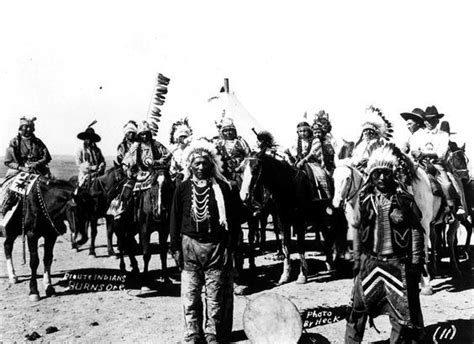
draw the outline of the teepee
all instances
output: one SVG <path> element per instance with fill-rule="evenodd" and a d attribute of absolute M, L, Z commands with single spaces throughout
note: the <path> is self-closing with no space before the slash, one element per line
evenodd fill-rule
<path fill-rule="evenodd" d="M 242 136 L 251 146 L 256 141 L 256 137 L 252 130 L 253 127 L 257 132 L 262 130 L 262 126 L 245 108 L 236 96 L 234 92 L 230 92 L 229 85 L 229 79 L 224 79 L 224 85 L 216 96 L 209 98 L 197 117 L 190 117 L 195 135 L 199 137 L 204 136 L 210 138 L 218 135 L 218 130 L 215 124 L 220 122 L 223 117 L 229 117 L 233 119 L 239 136 Z"/>

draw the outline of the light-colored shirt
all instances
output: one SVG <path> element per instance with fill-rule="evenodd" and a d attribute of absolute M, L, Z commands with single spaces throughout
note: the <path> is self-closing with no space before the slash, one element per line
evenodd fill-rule
<path fill-rule="evenodd" d="M 419 130 L 412 135 L 409 142 L 410 146 L 410 152 L 419 151 L 427 153 L 435 153 L 439 159 L 444 159 L 447 153 L 449 145 L 449 135 L 446 133 L 436 128 L 432 130 L 425 129 Z"/>

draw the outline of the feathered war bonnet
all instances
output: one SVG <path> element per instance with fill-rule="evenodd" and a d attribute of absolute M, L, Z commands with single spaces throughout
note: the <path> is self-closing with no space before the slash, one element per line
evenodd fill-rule
<path fill-rule="evenodd" d="M 187 117 L 184 118 L 179 120 L 173 123 L 171 128 L 170 135 L 170 143 L 173 144 L 179 143 L 178 142 L 179 137 L 184 136 L 189 137 L 191 136 L 193 132 Z"/>
<path fill-rule="evenodd" d="M 391 122 L 386 118 L 380 109 L 375 107 L 372 105 L 367 108 L 365 112 L 365 116 L 364 120 L 362 124 L 362 131 L 369 129 L 374 131 L 381 137 L 388 141 L 392 138 L 393 130 L 393 126 Z"/>
<path fill-rule="evenodd" d="M 223 165 L 220 157 L 215 146 L 211 143 L 205 140 L 201 139 L 190 142 L 192 143 L 183 151 L 182 159 L 184 171 L 184 180 L 185 180 L 191 177 L 191 165 L 195 158 L 199 157 L 203 157 L 207 159 L 212 163 L 213 167 L 213 177 L 216 177 L 226 182 L 228 181 L 222 174 L 223 169 L 222 166 Z"/>
<path fill-rule="evenodd" d="M 388 143 L 375 147 L 371 152 L 367 164 L 366 171 L 369 177 L 370 177 L 373 172 L 377 170 L 389 170 L 395 172 L 399 168 L 400 164 L 399 156 L 396 153 L 394 149 L 394 144 Z"/>

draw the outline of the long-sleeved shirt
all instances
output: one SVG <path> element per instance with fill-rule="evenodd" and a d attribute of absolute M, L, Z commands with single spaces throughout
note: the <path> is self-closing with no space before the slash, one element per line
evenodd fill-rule
<path fill-rule="evenodd" d="M 436 153 L 438 159 L 442 161 L 445 159 L 448 150 L 449 144 L 449 135 L 446 133 L 436 128 L 432 130 L 427 130 L 429 129 L 425 128 L 417 131 L 413 134 L 410 140 L 410 148 L 411 152 L 416 151 L 420 151 L 426 153 Z"/>
<path fill-rule="evenodd" d="M 79 173 L 78 177 L 79 185 L 83 185 L 86 180 L 93 174 L 97 175 L 101 175 L 105 170 L 106 165 L 104 157 L 100 149 L 95 145 L 87 147 L 82 147 L 77 151 L 76 158 L 76 163 L 79 167 Z"/>
<path fill-rule="evenodd" d="M 18 135 L 11 140 L 7 149 L 4 163 L 9 169 L 6 176 L 18 173 L 20 167 L 26 167 L 35 162 L 37 166 L 35 171 L 43 175 L 49 174 L 48 164 L 51 160 L 51 156 L 45 144 L 40 139 L 33 135 L 29 139 Z"/>

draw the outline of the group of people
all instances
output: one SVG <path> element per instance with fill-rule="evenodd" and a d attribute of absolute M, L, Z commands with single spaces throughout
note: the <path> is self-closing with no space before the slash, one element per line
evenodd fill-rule
<path fill-rule="evenodd" d="M 186 342 L 197 343 L 204 336 L 208 344 L 226 340 L 222 330 L 226 326 L 224 290 L 233 265 L 232 246 L 241 234 L 240 226 L 245 220 L 245 211 L 238 196 L 243 161 L 253 153 L 247 142 L 239 136 L 232 118 L 224 117 L 216 124 L 220 134 L 212 139 L 192 139 L 193 131 L 186 118 L 174 123 L 170 134 L 171 149 L 154 139 L 148 122 L 129 121 L 123 126 L 124 137 L 118 146 L 116 160 L 127 170 L 128 180 L 121 195 L 127 194 L 139 176 L 158 168 L 167 168 L 176 187 L 172 204 L 170 222 L 171 252 L 182 273 L 181 291 L 186 329 Z M 418 293 L 418 285 L 423 257 L 423 236 L 418 208 L 399 175 L 405 156 L 398 147 L 390 142 L 392 126 L 379 109 L 371 107 L 366 111 L 372 118 L 363 123 L 361 136 L 349 158 L 350 163 L 365 173 L 367 180 L 360 195 L 357 231 L 354 235 L 354 259 L 355 285 L 352 298 L 352 309 L 347 321 L 346 342 L 353 343 L 362 341 L 366 320 L 382 313 L 389 314 L 392 324 L 391 342 L 397 343 L 420 339 L 423 325 Z M 296 145 L 281 151 L 269 132 L 256 133 L 260 154 L 268 154 L 285 161 L 307 174 L 311 182 L 311 193 L 315 199 L 330 199 L 333 193 L 332 174 L 335 168 L 336 149 L 329 114 L 320 110 L 311 121 L 305 118 L 297 125 Z M 456 181 L 447 170 L 444 159 L 449 147 L 449 133 L 443 132 L 438 125 L 442 116 L 433 105 L 423 110 L 418 108 L 402 114 L 412 135 L 403 150 L 430 172 L 435 190 L 437 185 L 445 197 L 447 221 L 464 214 L 462 195 Z M 51 173 L 48 167 L 51 157 L 45 144 L 34 135 L 35 120 L 22 117 L 18 133 L 10 142 L 5 159 L 9 177 L 21 172 L 34 173 L 50 179 Z M 95 121 L 76 137 L 84 142 L 76 157 L 79 169 L 78 188 L 85 188 L 105 171 L 105 159 L 97 143 L 102 139 L 93 129 Z M 205 289 L 206 317 L 203 321 L 201 293 Z"/>

